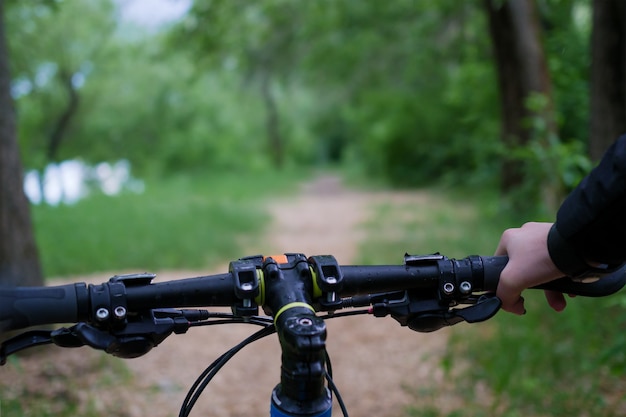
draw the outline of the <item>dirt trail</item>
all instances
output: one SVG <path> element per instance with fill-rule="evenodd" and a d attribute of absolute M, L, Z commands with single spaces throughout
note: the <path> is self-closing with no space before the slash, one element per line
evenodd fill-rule
<path fill-rule="evenodd" d="M 437 364 L 447 339 L 447 332 L 441 331 L 430 334 L 418 334 L 400 326 L 390 318 L 379 319 L 364 316 L 328 321 L 328 348 L 333 364 L 335 380 L 353 417 L 373 416 L 389 417 L 402 415 L 403 408 L 416 402 L 415 392 L 433 389 L 441 383 L 442 376 Z M 132 388 L 125 383 L 121 386 L 106 386 L 88 379 L 81 383 L 81 393 L 71 400 L 91 402 L 91 407 L 103 411 L 103 415 L 167 417 L 178 415 L 178 409 L 189 387 L 201 371 L 220 354 L 257 329 L 243 325 L 228 325 L 192 330 L 186 335 L 169 338 L 146 356 L 125 362 L 131 373 Z M 268 239 L 254 246 L 254 251 L 263 253 L 302 252 L 308 255 L 333 254 L 342 265 L 354 262 L 359 242 L 364 236 L 362 225 L 369 217 L 377 203 L 394 201 L 419 203 L 420 197 L 413 194 L 383 192 L 377 193 L 347 190 L 337 177 L 323 176 L 303 186 L 302 192 L 293 197 L 280 199 L 269 205 L 274 221 L 268 229 Z M 192 416 L 240 417 L 268 415 L 269 396 L 279 377 L 280 353 L 275 335 L 245 348 L 218 374 L 196 406 Z M 83 363 L 95 362 L 101 353 L 88 350 L 58 350 L 51 356 L 56 363 L 67 363 L 80 357 Z M 161 279 L 192 276 L 189 271 L 165 271 L 158 274 Z M 20 363 L 27 374 L 31 368 L 27 359 Z M 4 373 L 5 377 L 23 378 L 24 374 L 11 376 Z M 333 415 L 341 415 L 337 406 Z"/>

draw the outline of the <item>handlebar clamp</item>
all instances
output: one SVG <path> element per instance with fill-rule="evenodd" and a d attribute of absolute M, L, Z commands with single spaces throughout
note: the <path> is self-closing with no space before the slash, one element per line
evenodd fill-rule
<path fill-rule="evenodd" d="M 315 275 L 315 282 L 322 294 L 318 301 L 323 310 L 329 311 L 338 309 L 342 307 L 342 300 L 338 295 L 343 287 L 343 275 L 340 267 L 335 257 L 330 255 L 309 256 L 308 261 L 312 268 Z"/>
<path fill-rule="evenodd" d="M 106 283 L 88 286 L 86 296 L 89 300 L 90 311 L 87 316 L 92 318 L 94 325 L 102 329 L 120 329 L 126 326 L 128 309 L 126 297 L 126 288 L 135 286 L 148 285 L 156 275 L 151 273 L 134 274 L 118 275 L 114 276 Z"/>
<path fill-rule="evenodd" d="M 233 314 L 239 317 L 250 317 L 258 314 L 258 304 L 254 301 L 260 292 L 258 272 L 257 269 L 261 266 L 262 258 L 258 257 L 250 257 L 231 262 L 229 266 L 229 271 L 233 277 L 235 294 L 240 301 L 236 303 L 232 306 Z"/>

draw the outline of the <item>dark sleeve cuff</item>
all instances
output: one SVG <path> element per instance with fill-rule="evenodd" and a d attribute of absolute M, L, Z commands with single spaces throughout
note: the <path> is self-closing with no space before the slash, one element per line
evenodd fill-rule
<path fill-rule="evenodd" d="M 551 259 L 557 268 L 567 276 L 578 281 L 586 280 L 588 278 L 598 278 L 621 268 L 625 264 L 605 265 L 599 265 L 596 267 L 590 266 L 586 261 L 583 255 L 578 252 L 575 247 L 560 234 L 555 223 L 549 232 L 547 242 L 548 249 Z"/>
<path fill-rule="evenodd" d="M 556 267 L 567 276 L 574 278 L 585 275 L 589 271 L 590 267 L 585 261 L 583 257 L 578 253 L 572 244 L 563 238 L 554 224 L 549 231 L 547 243 L 549 254 Z"/>

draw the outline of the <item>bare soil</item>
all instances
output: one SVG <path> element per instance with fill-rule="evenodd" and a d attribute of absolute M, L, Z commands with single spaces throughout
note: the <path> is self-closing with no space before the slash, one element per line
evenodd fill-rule
<path fill-rule="evenodd" d="M 19 361 L 0 369 L 0 398 L 33 397 L 43 396 L 77 404 L 77 411 L 91 410 L 96 415 L 168 417 L 176 415 L 188 389 L 200 372 L 217 357 L 257 329 L 243 324 L 192 329 L 185 335 L 171 337 L 144 357 L 123 361 L 86 348 L 64 349 L 49 347 L 22 357 Z M 328 320 L 328 350 L 332 360 L 335 379 L 352 416 L 400 416 L 408 405 L 420 402 L 418 395 L 423 392 L 429 405 L 445 408 L 445 398 L 427 394 L 443 385 L 443 376 L 438 364 L 449 336 L 445 330 L 422 335 L 401 327 L 391 318 L 377 319 L 365 316 Z M 333 254 L 342 265 L 354 262 L 360 241 L 366 236 L 363 227 L 377 204 L 393 202 L 423 204 L 425 196 L 413 193 L 367 192 L 347 189 L 336 176 L 322 176 L 302 186 L 302 193 L 272 202 L 269 207 L 274 219 L 262 241 L 249 243 L 251 254 L 262 253 L 301 252 L 308 255 Z M 194 409 L 193 416 L 243 417 L 268 415 L 270 393 L 279 380 L 280 350 L 274 335 L 245 348 L 218 374 Z M 160 271 L 157 279 L 164 280 L 223 272 L 225 266 L 218 271 Z M 103 281 L 108 278 L 100 273 L 98 277 L 79 277 L 75 280 Z M 341 415 L 339 408 L 335 406 L 334 415 Z"/>

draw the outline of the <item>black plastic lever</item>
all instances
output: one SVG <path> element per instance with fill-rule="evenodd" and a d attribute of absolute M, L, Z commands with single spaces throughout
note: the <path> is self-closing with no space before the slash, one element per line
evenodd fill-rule
<path fill-rule="evenodd" d="M 3 342 L 0 346 L 0 365 L 5 365 L 7 359 L 10 355 L 30 347 L 49 344 L 53 343 L 50 331 L 42 330 L 33 330 L 18 335 Z"/>
<path fill-rule="evenodd" d="M 492 293 L 482 295 L 470 307 L 450 309 L 448 305 L 442 303 L 434 297 L 430 298 L 420 298 L 410 293 L 406 293 L 402 298 L 389 298 L 373 305 L 373 314 L 378 317 L 390 315 L 403 326 L 406 326 L 415 331 L 422 332 L 431 332 L 462 322 L 475 323 L 487 320 L 494 316 L 499 310 L 502 302 Z"/>

